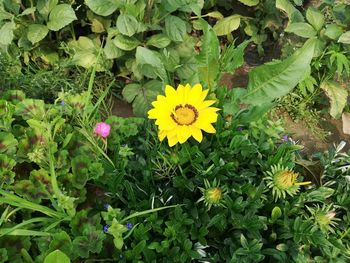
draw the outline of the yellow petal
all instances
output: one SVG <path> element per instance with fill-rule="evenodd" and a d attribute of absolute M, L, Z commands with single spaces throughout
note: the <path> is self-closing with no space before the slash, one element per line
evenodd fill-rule
<path fill-rule="evenodd" d="M 206 121 L 197 121 L 195 124 L 196 127 L 203 130 L 208 133 L 215 133 L 216 131 L 214 127 L 213 128 L 212 124 Z"/>
<path fill-rule="evenodd" d="M 204 101 L 209 91 L 209 89 L 205 89 L 207 90 L 203 90 L 201 96 L 201 101 Z"/>
<path fill-rule="evenodd" d="M 189 93 L 188 102 L 190 104 L 195 106 L 197 103 L 201 102 L 202 87 L 201 84 L 195 84 L 192 88 Z"/>
<path fill-rule="evenodd" d="M 190 136 L 191 136 L 191 132 L 189 128 L 190 127 L 183 125 L 185 126 L 179 126 L 177 130 L 177 136 L 178 140 L 181 144 L 187 141 Z"/>
<path fill-rule="evenodd" d="M 159 130 L 158 137 L 160 141 L 163 141 L 164 139 L 167 135 L 167 131 L 163 130 Z"/>
<path fill-rule="evenodd" d="M 199 113 L 199 116 L 197 120 L 198 121 L 202 121 L 202 120 L 207 122 L 212 123 L 217 121 L 218 114 L 216 113 L 217 109 L 218 108 L 207 108 L 203 110 L 202 109 Z"/>
<path fill-rule="evenodd" d="M 205 100 L 207 101 L 203 101 L 200 105 L 199 103 L 198 108 L 199 110 L 207 108 L 214 104 L 216 101 L 214 100 Z"/>
<path fill-rule="evenodd" d="M 190 126 L 191 133 L 195 140 L 198 140 L 196 141 L 201 142 L 203 138 L 203 135 L 200 129 L 194 126 Z"/>
<path fill-rule="evenodd" d="M 176 135 L 171 137 L 168 136 L 168 143 L 169 147 L 171 147 L 178 143 L 178 140 Z"/>

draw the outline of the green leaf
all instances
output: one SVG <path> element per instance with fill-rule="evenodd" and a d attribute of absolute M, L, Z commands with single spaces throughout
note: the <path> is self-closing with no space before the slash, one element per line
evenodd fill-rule
<path fill-rule="evenodd" d="M 44 263 L 69 263 L 71 262 L 69 258 L 68 258 L 66 254 L 65 254 L 59 250 L 55 250 L 45 257 Z"/>
<path fill-rule="evenodd" d="M 121 33 L 130 37 L 134 35 L 138 30 L 139 26 L 139 23 L 135 17 L 130 15 L 125 14 L 121 14 L 118 16 L 117 23 L 117 27 L 120 32 Z"/>
<path fill-rule="evenodd" d="M 49 16 L 49 20 L 47 24 L 47 26 L 50 30 L 57 31 L 68 25 L 75 20 L 77 20 L 77 18 L 73 9 L 70 5 L 66 4 L 59 4 L 61 5 L 56 5 L 52 10 Z"/>
<path fill-rule="evenodd" d="M 239 0 L 239 2 L 244 3 L 242 4 L 252 7 L 250 6 L 255 6 L 259 4 L 259 0 Z"/>
<path fill-rule="evenodd" d="M 243 65 L 244 61 L 244 51 L 247 46 L 250 42 L 251 41 L 245 41 L 236 47 L 232 43 L 231 45 L 226 47 L 223 51 L 223 53 L 220 58 L 221 70 L 223 72 L 232 72 L 239 67 Z"/>
<path fill-rule="evenodd" d="M 247 89 L 247 94 L 244 100 L 247 103 L 257 105 L 272 101 L 274 99 L 285 95 L 296 86 L 303 77 L 305 72 L 308 68 L 314 53 L 316 40 L 308 40 L 304 45 L 304 46 L 297 51 L 291 56 L 283 61 L 274 63 L 267 64 L 254 68 L 249 74 L 249 83 Z"/>
<path fill-rule="evenodd" d="M 340 86 L 337 82 L 333 81 L 325 81 L 321 83 L 321 89 L 323 89 L 326 93 L 330 100 L 331 107 L 330 111 L 330 115 L 336 119 L 340 117 L 345 106 L 346 105 L 348 93 L 346 89 Z"/>
<path fill-rule="evenodd" d="M 325 35 L 329 38 L 335 40 L 339 38 L 342 35 L 343 31 L 341 27 L 335 24 L 329 24 L 325 30 L 324 35 Z"/>
<path fill-rule="evenodd" d="M 285 30 L 287 32 L 293 33 L 297 35 L 305 38 L 309 38 L 313 37 L 317 35 L 317 33 L 313 27 L 310 24 L 302 22 L 297 22 L 299 23 L 293 23 L 288 26 Z"/>
<path fill-rule="evenodd" d="M 15 23 L 13 22 L 7 22 L 1 27 L 0 32 L 0 45 L 2 45 L 6 46 L 10 44 L 11 44 L 12 41 L 14 37 L 13 31 L 15 28 Z"/>
<path fill-rule="evenodd" d="M 209 88 L 213 87 L 218 76 L 219 72 L 219 62 L 218 64 L 220 49 L 219 41 L 213 29 L 206 23 L 205 26 L 202 42 L 202 49 L 200 53 L 196 58 L 198 65 L 198 72 L 199 78 L 203 81 L 208 84 Z"/>
<path fill-rule="evenodd" d="M 30 26 L 29 24 L 27 36 L 28 40 L 32 42 L 32 44 L 34 44 L 40 41 L 45 38 L 49 31 L 47 27 L 45 25 L 37 24 L 31 24 Z"/>
<path fill-rule="evenodd" d="M 146 44 L 149 45 L 154 46 L 158 48 L 164 48 L 168 46 L 170 44 L 171 40 L 164 34 L 155 34 L 157 35 L 153 35 L 148 39 Z"/>
<path fill-rule="evenodd" d="M 22 16 L 33 14 L 36 10 L 36 7 L 30 7 L 32 8 L 28 8 L 23 11 L 19 16 L 19 17 Z"/>
<path fill-rule="evenodd" d="M 130 84 L 125 86 L 122 93 L 124 97 L 129 103 L 132 102 L 133 109 L 136 116 L 146 116 L 147 111 L 150 107 L 150 103 L 162 92 L 163 85 L 161 81 L 155 80 L 151 80 L 142 86 L 139 84 Z"/>
<path fill-rule="evenodd" d="M 123 51 L 114 44 L 112 39 L 107 39 L 106 44 L 104 48 L 104 53 L 107 59 L 113 59 L 118 58 L 124 55 L 124 51 Z"/>
<path fill-rule="evenodd" d="M 230 34 L 230 33 L 238 28 L 240 24 L 240 16 L 238 15 L 231 15 L 233 16 L 226 17 L 218 21 L 217 22 L 214 26 L 213 28 L 216 34 L 219 36 Z"/>
<path fill-rule="evenodd" d="M 184 37 L 186 33 L 186 22 L 180 18 L 176 16 L 168 15 L 165 19 L 165 32 L 171 40 L 180 42 L 184 40 Z"/>
<path fill-rule="evenodd" d="M 324 17 L 322 13 L 318 10 L 312 7 L 309 7 L 306 13 L 306 18 L 309 23 L 313 26 L 315 30 L 319 31 L 323 26 L 324 22 Z"/>
<path fill-rule="evenodd" d="M 151 78 L 152 76 L 150 75 L 154 74 L 160 78 L 165 81 L 167 80 L 167 75 L 163 64 L 157 52 L 156 52 L 140 46 L 136 48 L 136 62 L 138 66 L 144 74 L 148 75 L 147 72 L 148 70 Z M 147 66 L 146 71 L 142 70 L 143 66 Z"/>
<path fill-rule="evenodd" d="M 140 41 L 134 37 L 130 37 L 119 34 L 113 39 L 113 43 L 119 48 L 122 50 L 129 51 L 135 49 L 140 43 Z"/>
<path fill-rule="evenodd" d="M 58 4 L 58 0 L 39 0 L 37 4 L 37 9 L 39 13 L 45 17 L 45 19 L 46 19 L 53 8 Z"/>
<path fill-rule="evenodd" d="M 117 0 L 85 0 L 85 4 L 95 13 L 102 16 L 106 16 L 110 15 L 116 11 L 119 7 L 121 3 L 121 1 Z"/>
<path fill-rule="evenodd" d="M 301 22 L 304 21 L 304 17 L 303 16 L 298 9 L 297 9 L 287 0 L 276 0 L 276 8 L 277 8 L 285 12 L 287 15 L 289 19 L 289 23 Z"/>
<path fill-rule="evenodd" d="M 341 35 L 340 36 L 338 40 L 339 43 L 350 44 L 350 31 L 348 31 L 346 32 Z"/>

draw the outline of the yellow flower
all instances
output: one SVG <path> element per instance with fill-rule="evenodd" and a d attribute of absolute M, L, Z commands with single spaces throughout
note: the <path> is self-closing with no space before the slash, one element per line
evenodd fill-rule
<path fill-rule="evenodd" d="M 165 92 L 165 96 L 159 94 L 156 101 L 152 102 L 154 108 L 148 111 L 148 115 L 149 119 L 156 119 L 155 123 L 159 129 L 158 135 L 161 142 L 167 136 L 169 147 L 173 146 L 178 143 L 185 143 L 192 135 L 196 141 L 201 142 L 203 138 L 202 130 L 208 133 L 215 133 L 216 131 L 211 123 L 215 123 L 217 119 L 217 112 L 219 108 L 209 107 L 215 103 L 215 100 L 204 100 L 208 93 L 208 90 L 203 90 L 201 84 L 196 84 L 192 87 L 188 83 L 187 86 L 179 85 L 176 91 L 172 86 L 166 85 Z"/>

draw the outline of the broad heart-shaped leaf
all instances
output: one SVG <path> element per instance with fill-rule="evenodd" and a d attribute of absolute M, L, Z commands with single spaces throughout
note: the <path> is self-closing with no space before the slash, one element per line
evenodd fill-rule
<path fill-rule="evenodd" d="M 200 79 L 204 82 L 208 84 L 209 88 L 215 87 L 215 82 L 218 76 L 219 70 L 219 58 L 220 52 L 219 47 L 220 49 L 219 41 L 213 29 L 206 23 L 202 24 L 205 27 L 202 41 L 202 49 L 200 53 L 196 58 L 198 65 L 198 75 Z"/>
<path fill-rule="evenodd" d="M 131 37 L 132 36 L 137 32 L 139 27 L 139 23 L 135 17 L 131 15 L 124 14 L 120 14 L 118 17 L 117 22 L 117 27 L 121 34 Z"/>
<path fill-rule="evenodd" d="M 47 27 L 47 26 L 39 24 L 31 24 L 30 26 L 29 24 L 27 36 L 28 40 L 32 42 L 32 44 L 34 44 L 40 41 L 45 38 L 49 31 Z"/>
<path fill-rule="evenodd" d="M 321 83 L 321 89 L 323 89 L 326 93 L 330 100 L 330 104 L 331 106 L 330 111 L 330 115 L 335 118 L 338 119 L 341 115 L 344 108 L 346 104 L 347 100 L 348 93 L 346 89 L 340 86 L 337 82 L 333 81 L 325 81 Z"/>
<path fill-rule="evenodd" d="M 85 0 L 85 4 L 95 13 L 102 16 L 106 16 L 110 15 L 117 10 L 120 5 L 121 1 L 117 0 Z"/>
<path fill-rule="evenodd" d="M 214 30 L 217 35 L 219 36 L 226 35 L 230 33 L 238 28 L 240 24 L 240 16 L 238 15 L 231 15 L 233 16 L 226 17 L 218 21 L 217 22 L 214 26 Z"/>
<path fill-rule="evenodd" d="M 50 30 L 57 31 L 61 29 L 77 19 L 77 18 L 73 9 L 70 5 L 66 4 L 59 4 L 54 7 L 51 12 L 49 16 L 49 22 L 48 20 L 47 26 Z"/>
<path fill-rule="evenodd" d="M 114 44 L 112 39 L 107 39 L 106 44 L 104 48 L 104 53 L 107 59 L 114 59 L 120 57 L 124 55 L 124 51 L 123 51 Z"/>
<path fill-rule="evenodd" d="M 238 1 L 248 6 L 255 6 L 259 4 L 259 0 L 240 0 Z"/>
<path fill-rule="evenodd" d="M 283 61 L 275 63 L 267 64 L 258 67 L 252 70 L 249 74 L 249 83 L 247 89 L 247 94 L 243 100 L 246 103 L 256 105 L 263 104 L 285 95 L 295 87 L 303 77 L 305 72 L 309 66 L 314 53 L 316 39 L 309 39 L 304 45 L 304 46 L 297 51 L 291 56 Z"/>
<path fill-rule="evenodd" d="M 318 10 L 312 7 L 309 7 L 306 13 L 306 18 L 309 23 L 318 31 L 321 29 L 324 23 L 324 17 L 322 13 Z"/>
<path fill-rule="evenodd" d="M 0 29 L 0 45 L 2 45 L 6 46 L 10 44 L 11 44 L 12 41 L 14 37 L 13 31 L 15 28 L 15 23 L 13 22 L 6 22 Z"/>
<path fill-rule="evenodd" d="M 338 40 L 339 43 L 350 44 L 350 31 L 348 31 L 346 32 L 341 35 L 340 36 Z"/>
<path fill-rule="evenodd" d="M 59 250 L 55 250 L 45 257 L 44 263 L 69 263 L 71 262 L 67 255 L 62 252 Z"/>
<path fill-rule="evenodd" d="M 186 33 L 186 22 L 180 18 L 176 16 L 168 15 L 165 19 L 165 32 L 171 40 L 175 41 L 179 41 L 179 42 L 183 41 L 184 37 Z"/>
<path fill-rule="evenodd" d="M 310 38 L 316 36 L 317 32 L 316 31 L 310 24 L 302 22 L 299 22 L 290 24 L 289 25 L 285 30 L 287 32 L 293 33 L 299 36 L 306 38 Z"/>

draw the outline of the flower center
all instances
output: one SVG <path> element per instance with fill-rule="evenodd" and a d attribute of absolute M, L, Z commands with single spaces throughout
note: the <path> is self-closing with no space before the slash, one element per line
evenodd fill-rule
<path fill-rule="evenodd" d="M 180 105 L 176 105 L 174 113 L 171 114 L 172 119 L 178 124 L 181 125 L 190 125 L 194 123 L 197 119 L 198 117 L 198 113 L 197 109 L 193 106 L 189 104 L 185 104 L 184 106 Z"/>

